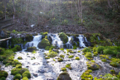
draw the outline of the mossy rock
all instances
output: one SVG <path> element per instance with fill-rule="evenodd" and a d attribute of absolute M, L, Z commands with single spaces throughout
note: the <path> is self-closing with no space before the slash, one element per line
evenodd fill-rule
<path fill-rule="evenodd" d="M 41 34 L 44 39 L 46 35 L 47 37 L 48 32 L 42 32 L 39 34 Z"/>
<path fill-rule="evenodd" d="M 44 38 L 43 40 L 42 38 L 42 40 L 38 45 L 39 48 L 47 48 L 45 47 L 50 46 L 50 44 L 49 40 Z"/>
<path fill-rule="evenodd" d="M 22 60 L 22 57 L 20 56 L 17 58 L 20 60 Z"/>
<path fill-rule="evenodd" d="M 31 75 L 29 71 L 25 71 L 22 75 L 24 77 L 31 78 Z"/>
<path fill-rule="evenodd" d="M 15 53 L 17 51 L 21 51 L 23 49 L 18 45 L 14 45 L 16 46 L 12 49 Z"/>
<path fill-rule="evenodd" d="M 16 74 L 13 79 L 14 80 L 20 80 L 22 78 L 21 74 Z"/>
<path fill-rule="evenodd" d="M 15 44 L 23 43 L 24 42 L 22 38 L 12 38 L 11 41 L 12 47 L 14 47 L 14 43 Z"/>
<path fill-rule="evenodd" d="M 58 58 L 58 62 L 62 62 L 64 60 L 62 58 Z"/>
<path fill-rule="evenodd" d="M 5 79 L 8 75 L 9 74 L 5 71 L 0 71 L 0 78 L 5 77 Z"/>
<path fill-rule="evenodd" d="M 0 80 L 7 80 L 5 79 L 7 78 L 4 77 L 0 78 Z"/>
<path fill-rule="evenodd" d="M 0 48 L 0 55 L 4 54 L 5 50 L 2 48 Z"/>
<path fill-rule="evenodd" d="M 68 38 L 66 34 L 64 32 L 60 32 L 62 33 L 59 33 L 59 36 L 61 40 L 62 40 L 64 44 L 68 42 Z"/>
<path fill-rule="evenodd" d="M 37 48 L 35 47 L 28 47 L 26 51 L 30 52 L 34 52 L 32 51 L 37 50 Z"/>
<path fill-rule="evenodd" d="M 22 80 L 28 80 L 28 78 L 27 77 L 23 77 Z"/>
<path fill-rule="evenodd" d="M 31 34 L 27 34 L 25 38 L 27 40 L 25 41 L 29 41 L 28 42 L 33 40 L 33 36 Z"/>
<path fill-rule="evenodd" d="M 71 79 L 68 73 L 66 72 L 62 72 L 64 73 L 61 73 L 57 79 L 58 80 L 71 80 Z"/>
<path fill-rule="evenodd" d="M 88 69 L 94 70 L 98 70 L 100 67 L 97 63 L 93 62 L 89 62 L 91 61 L 87 62 Z"/>

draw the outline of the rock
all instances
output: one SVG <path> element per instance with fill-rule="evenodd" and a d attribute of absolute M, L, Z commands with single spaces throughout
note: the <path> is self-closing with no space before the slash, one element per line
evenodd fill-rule
<path fill-rule="evenodd" d="M 66 72 L 62 72 L 64 73 L 61 73 L 57 79 L 58 80 L 71 80 L 71 79 L 68 73 Z"/>
<path fill-rule="evenodd" d="M 45 73 L 45 70 L 38 70 L 39 73 Z"/>
<path fill-rule="evenodd" d="M 38 49 L 35 47 L 29 47 L 29 49 L 28 47 L 26 51 L 32 52 L 33 51 Z"/>
<path fill-rule="evenodd" d="M 53 80 L 55 79 L 51 77 L 47 77 L 46 80 Z"/>
<path fill-rule="evenodd" d="M 36 62 L 31 65 L 39 65 L 41 63 Z"/>
<path fill-rule="evenodd" d="M 59 53 L 58 49 L 53 49 L 53 51 Z"/>
<path fill-rule="evenodd" d="M 38 74 L 34 73 L 33 72 L 33 76 L 38 77 Z"/>
<path fill-rule="evenodd" d="M 44 38 L 38 45 L 39 48 L 44 48 L 51 45 L 50 44 L 50 43 L 48 39 Z"/>
<path fill-rule="evenodd" d="M 98 63 L 93 62 L 87 62 L 88 69 L 97 70 L 101 67 L 97 64 Z"/>
<path fill-rule="evenodd" d="M 62 33 L 59 33 L 59 36 L 61 40 L 62 40 L 64 44 L 68 42 L 68 38 L 66 34 L 64 32 L 60 32 Z"/>

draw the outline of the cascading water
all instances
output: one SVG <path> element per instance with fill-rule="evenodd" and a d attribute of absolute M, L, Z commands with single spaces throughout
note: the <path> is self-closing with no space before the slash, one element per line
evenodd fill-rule
<path fill-rule="evenodd" d="M 41 41 L 42 37 L 42 35 L 38 35 L 33 37 L 33 41 L 29 42 L 26 43 L 25 48 L 31 47 L 35 46 L 33 47 L 39 48 L 37 47 L 39 42 Z"/>
<path fill-rule="evenodd" d="M 60 39 L 58 34 L 52 34 L 48 36 L 51 36 L 52 40 L 52 45 L 58 47 L 59 48 L 63 48 L 63 43 L 61 39 Z"/>
<path fill-rule="evenodd" d="M 79 46 L 82 47 L 86 47 L 84 43 L 84 36 L 83 35 L 79 35 L 78 37 L 79 41 Z"/>
<path fill-rule="evenodd" d="M 101 37 L 97 36 L 98 40 L 100 40 L 100 38 Z"/>
<path fill-rule="evenodd" d="M 71 37 L 67 36 L 68 38 L 68 43 L 67 41 L 66 46 L 68 49 L 73 48 L 72 44 L 71 43 L 72 37 L 70 36 Z"/>

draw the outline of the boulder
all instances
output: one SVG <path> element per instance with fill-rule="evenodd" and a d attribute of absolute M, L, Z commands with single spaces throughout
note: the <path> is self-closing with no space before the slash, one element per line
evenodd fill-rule
<path fill-rule="evenodd" d="M 62 72 L 64 73 L 61 73 L 57 79 L 58 80 L 71 80 L 71 79 L 68 73 L 66 72 Z"/>
<path fill-rule="evenodd" d="M 61 40 L 62 40 L 64 44 L 68 42 L 68 38 L 66 34 L 62 32 L 58 34 L 60 35 L 59 36 Z"/>
<path fill-rule="evenodd" d="M 48 39 L 44 38 L 38 45 L 39 48 L 44 48 L 51 45 L 50 44 L 50 43 Z"/>

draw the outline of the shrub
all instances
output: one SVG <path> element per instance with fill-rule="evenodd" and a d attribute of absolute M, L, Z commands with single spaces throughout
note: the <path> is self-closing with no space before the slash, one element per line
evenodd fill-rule
<path fill-rule="evenodd" d="M 16 46 L 12 49 L 15 53 L 17 51 L 21 51 L 22 50 L 20 46 L 18 45 L 14 45 Z"/>
<path fill-rule="evenodd" d="M 97 50 L 98 53 L 102 53 L 104 49 L 104 46 L 98 46 L 96 50 Z"/>
<path fill-rule="evenodd" d="M 8 75 L 9 74 L 5 71 L 0 71 L 0 78 L 5 77 L 5 79 Z"/>
<path fill-rule="evenodd" d="M 31 75 L 29 71 L 25 71 L 22 75 L 24 77 L 30 78 L 31 76 Z"/>
<path fill-rule="evenodd" d="M 73 58 L 74 56 L 75 55 L 71 55 L 67 58 Z"/>
<path fill-rule="evenodd" d="M 28 78 L 27 77 L 23 77 L 22 80 L 28 80 Z"/>
<path fill-rule="evenodd" d="M 0 48 L 0 55 L 3 54 L 4 54 L 5 50 L 2 48 Z"/>
<path fill-rule="evenodd" d="M 75 60 L 79 60 L 81 58 L 77 57 L 76 56 Z"/>
<path fill-rule="evenodd" d="M 67 71 L 66 68 L 61 68 L 62 71 Z"/>
<path fill-rule="evenodd" d="M 19 56 L 18 59 L 21 60 L 22 58 L 23 57 Z"/>
<path fill-rule="evenodd" d="M 89 52 L 91 52 L 91 49 L 86 47 L 87 48 L 85 48 L 82 50 L 84 53 Z"/>
<path fill-rule="evenodd" d="M 88 59 L 92 59 L 92 53 L 91 52 L 87 52 L 85 55 L 86 58 Z"/>
<path fill-rule="evenodd" d="M 113 54 L 113 51 L 109 48 L 105 49 L 103 51 L 104 54 Z"/>
<path fill-rule="evenodd" d="M 17 74 L 14 76 L 14 80 L 18 79 L 19 80 L 22 78 L 21 74 Z"/>

